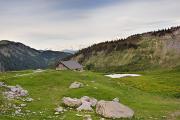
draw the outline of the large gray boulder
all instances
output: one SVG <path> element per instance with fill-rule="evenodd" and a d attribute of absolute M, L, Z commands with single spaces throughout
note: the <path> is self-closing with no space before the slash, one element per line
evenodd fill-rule
<path fill-rule="evenodd" d="M 118 102 L 112 101 L 106 101 L 102 100 L 98 102 L 96 106 L 96 113 L 104 117 L 113 119 L 122 118 L 129 118 L 133 117 L 134 113 L 134 111 L 128 107 Z"/>
<path fill-rule="evenodd" d="M 64 105 L 68 106 L 69 107 L 78 107 L 82 104 L 81 100 L 76 98 L 64 97 L 62 100 Z"/>
<path fill-rule="evenodd" d="M 84 86 L 84 84 L 79 82 L 74 82 L 68 87 L 72 89 L 80 88 Z"/>

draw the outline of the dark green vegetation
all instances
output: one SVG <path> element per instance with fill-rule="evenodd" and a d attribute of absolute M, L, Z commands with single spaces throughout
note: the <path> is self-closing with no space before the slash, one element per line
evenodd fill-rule
<path fill-rule="evenodd" d="M 177 112 L 179 115 L 180 109 L 180 69 L 176 69 L 172 70 L 167 70 L 143 72 L 138 72 L 136 73 L 143 75 L 139 77 L 130 77 L 117 79 L 113 79 L 106 77 L 102 73 L 86 72 L 60 71 L 48 70 L 44 72 L 31 75 L 16 77 L 12 77 L 18 74 L 24 74 L 33 72 L 31 71 L 22 71 L 16 72 L 0 73 L 0 81 L 4 81 L 7 85 L 14 85 L 18 84 L 29 91 L 31 97 L 35 100 L 27 105 L 22 111 L 29 110 L 37 112 L 34 114 L 25 115 L 24 117 L 17 117 L 19 116 L 12 117 L 11 113 L 1 114 L 0 119 L 5 120 L 13 119 L 14 120 L 24 120 L 31 119 L 35 120 L 50 119 L 55 120 L 64 118 L 64 120 L 81 120 L 84 118 L 76 116 L 76 114 L 91 114 L 94 120 L 99 120 L 100 116 L 93 113 L 77 112 L 73 110 L 68 111 L 63 114 L 57 115 L 59 117 L 54 117 L 54 108 L 61 104 L 61 100 L 63 96 L 77 97 L 88 96 L 96 98 L 99 100 L 103 99 L 106 100 L 111 100 L 116 97 L 119 97 L 121 102 L 131 108 L 135 111 L 135 117 L 131 120 L 178 120 L 180 117 L 177 117 Z M 69 85 L 74 81 L 78 81 L 88 85 L 83 88 L 77 89 L 68 89 Z M 0 102 L 1 106 L 6 103 L 0 96 Z M 16 101 L 16 104 L 20 104 L 20 101 Z M 42 114 L 38 113 L 42 111 L 44 112 Z M 4 90 L 0 89 L 0 93 Z M 0 107 L 0 111 L 3 109 Z"/>
<path fill-rule="evenodd" d="M 167 69 L 176 67 L 180 65 L 180 27 L 174 27 L 169 29 L 146 33 L 134 35 L 127 38 L 113 41 L 109 41 L 93 45 L 87 48 L 81 50 L 71 57 L 71 59 L 74 59 L 85 65 L 87 69 L 91 69 L 91 70 L 107 72 L 118 71 L 141 71 L 149 69 L 160 69 L 164 68 Z"/>
<path fill-rule="evenodd" d="M 68 55 L 72 55 L 69 53 L 62 52 L 56 51 L 49 51 L 51 50 L 45 51 L 39 51 L 24 45 L 21 43 L 12 42 L 12 41 L 11 41 L 4 40 L 0 41 L 0 71 L 18 70 L 30 69 L 45 68 L 52 65 L 58 60 L 67 57 Z"/>

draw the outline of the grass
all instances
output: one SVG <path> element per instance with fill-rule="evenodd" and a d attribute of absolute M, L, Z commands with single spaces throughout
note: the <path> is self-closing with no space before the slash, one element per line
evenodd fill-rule
<path fill-rule="evenodd" d="M 28 120 L 26 119 L 35 120 L 39 120 L 48 119 L 57 120 L 61 119 L 68 120 L 81 120 L 84 118 L 76 116 L 76 114 L 82 114 L 80 115 L 88 114 L 92 115 L 93 120 L 99 120 L 101 117 L 93 112 L 84 113 L 86 112 L 78 112 L 74 110 L 70 110 L 62 114 L 58 115 L 54 115 L 54 108 L 61 104 L 61 99 L 65 96 L 75 97 L 78 98 L 83 96 L 87 96 L 94 97 L 99 100 L 103 99 L 106 100 L 111 100 L 116 97 L 120 97 L 120 102 L 132 108 L 135 112 L 135 116 L 131 120 L 159 120 L 174 119 L 178 120 L 180 118 L 171 118 L 171 114 L 175 112 L 180 111 L 180 101 L 179 97 L 180 91 L 180 70 L 162 71 L 141 72 L 137 72 L 143 76 L 137 77 L 130 77 L 118 79 L 113 79 L 106 77 L 101 73 L 90 72 L 88 71 L 82 72 L 64 71 L 46 70 L 45 72 L 32 74 L 26 76 L 12 77 L 17 74 L 24 74 L 33 72 L 29 70 L 27 71 L 20 71 L 16 72 L 0 73 L 0 81 L 4 81 L 7 85 L 14 85 L 18 84 L 29 91 L 30 96 L 35 100 L 29 104 L 22 110 L 30 110 L 36 112 L 35 114 L 31 114 L 23 116 L 12 116 L 11 113 L 0 114 L 0 119 L 5 120 Z M 86 86 L 84 88 L 76 89 L 68 89 L 69 85 L 75 81 L 83 82 Z M 0 104 L 5 104 L 1 95 L 1 97 Z M 17 105 L 21 101 L 16 101 Z M 1 93 L 4 89 L 0 89 Z M 43 111 L 42 115 L 39 113 Z"/>

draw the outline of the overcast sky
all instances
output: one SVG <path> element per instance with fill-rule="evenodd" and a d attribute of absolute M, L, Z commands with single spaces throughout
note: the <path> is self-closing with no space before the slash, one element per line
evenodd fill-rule
<path fill-rule="evenodd" d="M 27 45 L 37 49 L 50 49 L 54 50 L 73 49 L 79 49 L 88 46 L 92 44 L 114 39 L 119 38 L 123 38 L 133 34 L 138 33 L 170 27 L 180 25 L 180 0 L 0 0 L 0 40 L 9 40 L 21 42 Z"/>

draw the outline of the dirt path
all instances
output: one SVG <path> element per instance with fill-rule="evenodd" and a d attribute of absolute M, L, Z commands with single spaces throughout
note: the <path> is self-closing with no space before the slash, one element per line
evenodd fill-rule
<path fill-rule="evenodd" d="M 4 78 L 0 78 L 1 79 L 6 79 L 12 78 L 16 77 L 14 78 L 19 77 L 28 76 L 40 73 L 47 71 L 45 70 L 35 70 L 31 73 L 21 74 L 17 74 L 14 76 Z"/>

